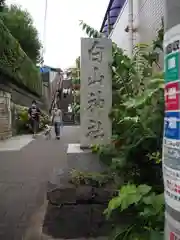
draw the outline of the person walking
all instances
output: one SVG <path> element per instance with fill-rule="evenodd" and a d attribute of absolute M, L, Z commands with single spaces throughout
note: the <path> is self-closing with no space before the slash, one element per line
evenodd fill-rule
<path fill-rule="evenodd" d="M 32 106 L 29 108 L 28 113 L 29 118 L 31 127 L 33 132 L 33 137 L 36 137 L 37 131 L 38 133 L 39 126 L 40 116 L 41 112 L 37 105 L 37 103 L 34 99 L 32 102 Z"/>
<path fill-rule="evenodd" d="M 55 107 L 52 113 L 52 125 L 54 125 L 54 127 L 56 138 L 57 139 L 59 140 L 60 138 L 60 130 L 62 122 L 62 112 L 60 108 Z"/>

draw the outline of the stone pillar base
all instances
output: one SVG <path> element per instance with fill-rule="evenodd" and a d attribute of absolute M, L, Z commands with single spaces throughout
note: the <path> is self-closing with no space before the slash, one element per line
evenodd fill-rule
<path fill-rule="evenodd" d="M 93 154 L 91 150 L 92 149 L 82 149 L 80 145 L 81 144 L 68 144 L 67 154 L 67 158 L 68 170 L 76 169 L 77 171 L 92 172 L 102 172 L 106 170 L 105 166 L 99 161 L 99 158 L 97 154 Z"/>

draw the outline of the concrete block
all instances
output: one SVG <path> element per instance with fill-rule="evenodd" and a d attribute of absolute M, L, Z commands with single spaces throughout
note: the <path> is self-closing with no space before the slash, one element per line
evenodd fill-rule
<path fill-rule="evenodd" d="M 93 154 L 91 150 L 89 149 L 82 149 L 80 148 L 80 144 L 68 144 L 67 153 L 67 162 L 68 168 L 69 170 L 76 169 L 77 171 L 90 172 L 102 172 L 106 170 L 106 168 L 99 160 L 99 158 L 97 154 Z"/>

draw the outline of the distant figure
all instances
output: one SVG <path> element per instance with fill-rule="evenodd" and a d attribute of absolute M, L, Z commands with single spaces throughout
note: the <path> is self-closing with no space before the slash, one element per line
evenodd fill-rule
<path fill-rule="evenodd" d="M 60 137 L 60 130 L 62 122 L 62 112 L 60 108 L 55 107 L 52 113 L 52 123 L 54 126 L 56 136 L 56 140 L 57 138 L 59 141 Z"/>
<path fill-rule="evenodd" d="M 72 111 L 72 107 L 70 103 L 68 106 L 68 113 L 70 113 L 69 116 L 70 121 L 71 121 L 73 116 Z"/>
<path fill-rule="evenodd" d="M 29 108 L 28 113 L 29 118 L 31 126 L 33 133 L 33 137 L 35 137 L 38 131 L 39 127 L 40 116 L 41 112 L 39 108 L 38 109 L 37 104 L 35 100 L 32 101 L 32 106 Z"/>
<path fill-rule="evenodd" d="M 45 133 L 44 133 L 46 140 L 50 140 L 51 138 L 51 129 L 52 127 L 46 124 L 45 127 Z"/>
<path fill-rule="evenodd" d="M 72 113 L 72 107 L 70 103 L 68 106 L 68 112 L 71 113 Z"/>

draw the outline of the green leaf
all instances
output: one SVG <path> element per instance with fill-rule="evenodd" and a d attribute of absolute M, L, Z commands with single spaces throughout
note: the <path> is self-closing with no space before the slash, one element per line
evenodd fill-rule
<path fill-rule="evenodd" d="M 151 191 L 152 187 L 149 186 L 144 184 L 145 185 L 139 185 L 137 189 L 138 190 L 140 194 L 145 195 Z"/>
<path fill-rule="evenodd" d="M 118 196 L 119 197 L 115 197 L 111 199 L 108 205 L 108 207 L 104 212 L 105 215 L 106 213 L 107 217 L 108 218 L 109 218 L 113 210 L 114 210 L 120 207 L 121 203 L 121 198 Z"/>
<path fill-rule="evenodd" d="M 118 158 L 119 157 L 115 158 L 112 158 L 112 165 L 116 165 L 120 168 L 123 168 L 126 164 L 126 159 L 124 157 Z"/>
<path fill-rule="evenodd" d="M 164 234 L 162 232 L 151 230 L 150 233 L 150 240 L 163 240 L 164 238 Z"/>
<path fill-rule="evenodd" d="M 143 198 L 143 202 L 147 205 L 149 205 L 153 204 L 154 196 L 155 198 L 155 193 L 153 192 L 154 193 L 150 193 L 152 194 Z"/>
<path fill-rule="evenodd" d="M 149 207 L 145 207 L 143 211 L 139 213 L 139 215 L 145 217 L 146 218 L 156 215 L 156 213 L 153 207 L 151 206 L 147 206 Z"/>
<path fill-rule="evenodd" d="M 153 200 L 153 206 L 157 213 L 162 210 L 165 204 L 164 195 L 164 193 L 161 194 L 157 195 L 156 195 Z"/>
<path fill-rule="evenodd" d="M 20 7 L 16 5 L 11 5 L 7 7 L 6 7 L 1 16 L 1 19 L 6 27 L 7 27 L 13 36 L 18 42 L 23 50 L 27 55 L 35 64 L 37 63 L 39 64 L 43 60 L 40 51 L 41 53 L 41 48 L 42 46 L 39 40 L 38 33 L 37 29 L 34 26 L 33 21 L 31 16 L 27 10 L 24 10 Z"/>
<path fill-rule="evenodd" d="M 0 40 L 1 44 L 0 53 L 1 57 L 0 62 L 0 70 L 5 74 L 11 78 L 12 78 L 13 83 L 18 84 L 19 84 L 21 88 L 26 87 L 29 91 L 41 96 L 42 92 L 42 82 L 41 78 L 40 73 L 34 64 L 19 45 L 19 44 L 16 39 L 12 36 L 10 32 L 0 19 Z"/>
<path fill-rule="evenodd" d="M 123 226 L 119 226 L 114 229 L 110 236 L 110 240 L 111 239 L 115 240 L 120 238 L 121 240 L 121 238 L 124 239 L 123 237 L 128 230 L 131 226 L 132 225 L 123 225 L 125 226 L 121 225 Z"/>
<path fill-rule="evenodd" d="M 128 184 L 124 186 L 123 186 L 120 191 L 119 194 L 120 199 L 121 197 L 121 205 L 120 203 L 121 207 L 121 211 L 125 210 L 126 209 L 131 205 L 133 204 L 137 204 L 141 199 L 142 196 L 138 191 L 136 187 L 136 185 L 132 184 Z"/>
<path fill-rule="evenodd" d="M 118 122 L 118 124 L 120 124 L 124 122 L 128 122 L 137 123 L 139 121 L 139 117 L 137 116 L 135 117 L 125 117 Z"/>
<path fill-rule="evenodd" d="M 105 35 L 101 33 L 91 27 L 85 23 L 81 20 L 79 25 L 83 26 L 82 27 L 82 31 L 83 29 L 89 37 L 98 38 L 99 37 L 100 38 L 104 36 Z"/>

